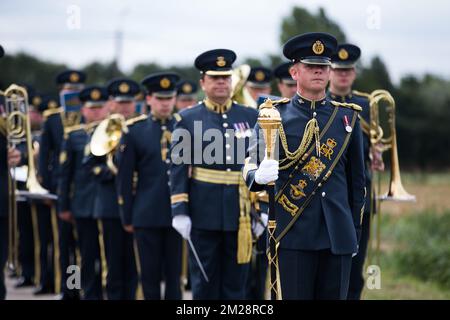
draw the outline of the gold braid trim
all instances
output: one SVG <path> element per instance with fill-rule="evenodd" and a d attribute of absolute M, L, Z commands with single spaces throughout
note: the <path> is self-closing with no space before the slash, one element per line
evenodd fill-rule
<path fill-rule="evenodd" d="M 250 199 L 250 193 L 244 181 L 242 176 L 240 176 L 239 183 L 239 203 L 240 209 L 239 228 L 238 232 L 237 253 L 237 264 L 245 264 L 250 262 L 252 255 L 252 235 L 251 230 L 250 207 L 251 206 Z"/>
<path fill-rule="evenodd" d="M 171 196 L 171 204 L 175 204 L 181 202 L 189 202 L 189 197 L 187 193 L 179 193 L 181 194 L 176 194 Z"/>

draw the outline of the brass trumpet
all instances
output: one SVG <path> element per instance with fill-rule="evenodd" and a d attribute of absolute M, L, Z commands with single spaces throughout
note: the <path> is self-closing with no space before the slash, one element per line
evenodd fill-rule
<path fill-rule="evenodd" d="M 381 153 L 390 149 L 390 153 L 391 167 L 389 188 L 387 192 L 380 196 L 378 200 L 387 201 L 415 201 L 415 196 L 408 193 L 404 188 L 401 179 L 398 156 L 395 121 L 395 101 L 390 93 L 385 90 L 375 90 L 369 95 L 370 109 L 370 120 L 369 129 L 370 143 L 373 148 L 377 148 Z M 388 116 L 389 136 L 385 137 L 383 130 L 380 125 L 380 117 L 379 110 L 381 101 L 386 102 L 386 111 Z"/>

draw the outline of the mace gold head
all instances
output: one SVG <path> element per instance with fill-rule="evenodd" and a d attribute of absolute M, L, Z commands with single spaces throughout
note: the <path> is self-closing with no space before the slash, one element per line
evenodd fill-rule
<path fill-rule="evenodd" d="M 259 108 L 258 123 L 263 131 L 266 148 L 265 152 L 268 159 L 274 159 L 275 143 L 278 134 L 278 130 L 281 123 L 281 117 L 279 111 L 274 107 L 273 103 L 270 99 L 266 99 L 264 103 L 261 104 Z"/>

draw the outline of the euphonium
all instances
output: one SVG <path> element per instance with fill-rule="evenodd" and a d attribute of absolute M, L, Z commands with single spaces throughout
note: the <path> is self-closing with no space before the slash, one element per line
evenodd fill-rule
<path fill-rule="evenodd" d="M 120 141 L 123 132 L 127 132 L 127 127 L 125 119 L 121 114 L 112 114 L 98 125 L 94 132 L 90 143 L 90 147 L 91 153 L 95 156 L 107 156 L 107 164 L 110 169 L 115 173 L 117 172 L 117 168 L 115 166 L 113 162 L 113 155 Z"/>
<path fill-rule="evenodd" d="M 391 169 L 389 189 L 386 193 L 380 196 L 380 200 L 407 201 L 415 201 L 415 196 L 408 193 L 404 188 L 401 181 L 400 171 L 397 146 L 395 120 L 395 101 L 389 92 L 385 90 L 375 90 L 369 95 L 370 109 L 370 116 L 369 133 L 371 146 L 378 149 L 381 153 L 390 149 Z M 380 125 L 380 118 L 379 111 L 381 101 L 385 101 L 386 105 L 386 111 L 389 119 L 387 119 L 390 132 L 389 136 L 385 138 L 383 130 Z"/>

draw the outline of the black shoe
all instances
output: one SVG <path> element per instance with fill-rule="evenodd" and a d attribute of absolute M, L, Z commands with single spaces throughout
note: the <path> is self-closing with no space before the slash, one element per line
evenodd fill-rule
<path fill-rule="evenodd" d="M 53 286 L 45 285 L 46 286 L 39 285 L 33 292 L 34 295 L 54 294 L 55 292 Z"/>
<path fill-rule="evenodd" d="M 75 293 L 70 293 L 70 294 L 66 292 L 61 294 L 57 297 L 57 300 L 80 300 L 80 296 L 78 291 Z"/>
<path fill-rule="evenodd" d="M 14 287 L 17 288 L 22 288 L 34 286 L 34 284 L 32 280 L 30 278 L 26 277 L 20 277 L 16 283 L 15 283 Z"/>

